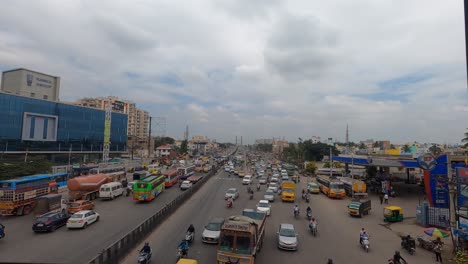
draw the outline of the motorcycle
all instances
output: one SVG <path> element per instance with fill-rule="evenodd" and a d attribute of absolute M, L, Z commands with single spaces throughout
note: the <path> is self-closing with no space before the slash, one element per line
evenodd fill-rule
<path fill-rule="evenodd" d="M 398 264 L 393 261 L 393 257 L 392 259 L 388 259 L 388 264 Z M 399 264 L 407 264 L 407 262 L 406 261 L 402 259 Z"/>
<path fill-rule="evenodd" d="M 415 252 L 416 242 L 415 244 L 415 239 L 411 237 L 402 237 L 401 240 L 401 247 L 409 252 L 410 255 L 413 255 Z"/>
<path fill-rule="evenodd" d="M 310 198 L 308 197 L 310 196 L 306 195 L 306 199 L 305 197 L 307 203 L 309 203 Z"/>
<path fill-rule="evenodd" d="M 309 229 L 311 233 L 315 236 L 317 235 L 317 224 L 315 223 L 311 223 L 313 224 L 309 224 Z"/>
<path fill-rule="evenodd" d="M 251 192 L 249 197 L 251 201 L 252 199 L 253 201 L 254 196 L 253 192 Z"/>
<path fill-rule="evenodd" d="M 194 232 L 187 231 L 185 236 L 185 240 L 189 242 L 190 243 L 192 243 L 194 240 Z"/>
<path fill-rule="evenodd" d="M 294 212 L 294 216 L 296 219 L 299 215 L 299 209 L 295 209 Z"/>
<path fill-rule="evenodd" d="M 312 218 L 312 212 L 310 211 L 308 211 L 306 215 L 307 219 L 310 221 Z"/>
<path fill-rule="evenodd" d="M 370 243 L 369 241 L 369 237 L 367 236 L 363 236 L 362 238 L 361 245 L 364 250 L 366 250 L 367 253 L 369 250 Z"/>
<path fill-rule="evenodd" d="M 257 191 L 260 191 L 260 185 L 257 185 Z"/>
<path fill-rule="evenodd" d="M 179 243 L 177 255 L 177 261 L 181 258 L 186 258 L 188 255 L 188 250 L 189 248 L 188 241 L 185 241 L 185 240 L 180 243 Z"/>
<path fill-rule="evenodd" d="M 230 200 L 228 200 L 227 203 L 227 208 L 232 208 L 233 204 L 234 203 Z"/>
<path fill-rule="evenodd" d="M 139 255 L 137 261 L 138 259 L 138 264 L 146 264 L 150 262 L 152 254 L 152 253 L 151 249 L 150 252 L 146 252 L 140 251 Z"/>
<path fill-rule="evenodd" d="M 125 196 L 128 197 L 131 193 L 132 190 L 128 187 L 127 187 Z"/>

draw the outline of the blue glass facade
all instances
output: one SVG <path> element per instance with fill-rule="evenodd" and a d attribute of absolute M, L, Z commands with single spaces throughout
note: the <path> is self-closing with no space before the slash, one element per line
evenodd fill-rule
<path fill-rule="evenodd" d="M 100 110 L 54 102 L 35 99 L 8 94 L 0 93 L 0 152 L 5 151 L 69 151 L 71 147 L 73 151 L 102 151 L 104 138 L 104 124 L 105 112 Z M 127 139 L 127 125 L 128 119 L 127 115 L 119 113 L 112 113 L 111 130 L 111 151 L 124 151 Z M 33 113 L 32 121 L 29 121 L 29 125 L 27 129 L 26 135 L 34 135 L 34 115 L 52 116 L 49 120 L 41 121 L 43 126 L 35 131 L 40 134 L 44 129 L 44 140 L 46 137 L 47 129 L 54 129 L 51 133 L 55 135 L 54 141 L 35 141 L 23 140 L 25 134 L 23 130 L 25 113 Z M 57 130 L 51 126 L 55 123 L 53 121 L 57 122 L 56 126 Z"/>

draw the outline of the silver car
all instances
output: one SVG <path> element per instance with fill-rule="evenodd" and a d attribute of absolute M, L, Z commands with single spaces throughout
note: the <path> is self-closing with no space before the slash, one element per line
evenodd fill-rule
<path fill-rule="evenodd" d="M 202 241 L 206 243 L 218 243 L 220 235 L 220 231 L 222 226 L 223 225 L 225 220 L 222 218 L 214 218 L 206 225 L 204 230 L 202 234 Z"/>
<path fill-rule="evenodd" d="M 237 189 L 235 188 L 232 188 L 228 189 L 225 195 L 225 199 L 227 199 L 231 197 L 234 200 L 238 198 L 239 197 L 239 193 Z"/>
<path fill-rule="evenodd" d="M 271 190 L 267 190 L 264 195 L 264 199 L 269 201 L 270 202 L 274 202 L 275 198 L 275 195 L 273 191 Z"/>
<path fill-rule="evenodd" d="M 278 234 L 278 248 L 286 250 L 297 250 L 298 246 L 297 234 L 293 225 L 291 224 L 280 224 Z"/>
<path fill-rule="evenodd" d="M 265 177 L 263 177 L 259 179 L 259 183 L 262 184 L 266 184 L 267 182 L 267 178 Z"/>

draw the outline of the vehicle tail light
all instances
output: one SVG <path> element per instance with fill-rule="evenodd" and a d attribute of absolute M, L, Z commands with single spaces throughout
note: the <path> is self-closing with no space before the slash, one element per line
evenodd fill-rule
<path fill-rule="evenodd" d="M 79 219 L 79 223 L 83 223 L 84 221 L 82 218 L 80 221 Z"/>
<path fill-rule="evenodd" d="M 52 223 L 52 221 L 48 221 L 47 223 L 46 221 L 46 225 L 51 225 Z"/>

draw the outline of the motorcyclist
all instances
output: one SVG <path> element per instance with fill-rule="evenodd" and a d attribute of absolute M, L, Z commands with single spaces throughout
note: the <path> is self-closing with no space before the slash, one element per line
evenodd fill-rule
<path fill-rule="evenodd" d="M 187 232 L 194 233 L 195 232 L 195 228 L 194 228 L 193 224 L 190 224 L 190 225 L 187 230 Z"/>
<path fill-rule="evenodd" d="M 260 190 L 260 186 L 261 187 L 259 182 L 258 184 L 257 182 L 257 191 Z"/>
<path fill-rule="evenodd" d="M 294 209 L 294 215 L 299 214 L 299 208 L 297 204 L 295 204 Z"/>
<path fill-rule="evenodd" d="M 229 197 L 227 201 L 228 205 L 231 204 L 229 205 L 233 206 L 234 199 L 231 197 Z"/>
<path fill-rule="evenodd" d="M 314 223 L 317 227 L 317 223 L 318 224 L 316 219 L 314 218 L 312 218 L 309 223 L 309 227 L 312 231 L 312 227 Z"/>
<path fill-rule="evenodd" d="M 312 215 L 312 210 L 309 205 L 306 210 L 307 214 L 310 215 L 308 214 Z"/>
<path fill-rule="evenodd" d="M 366 232 L 366 231 L 363 227 L 360 232 L 360 236 L 359 243 L 362 244 L 362 240 L 363 236 Z"/>
<path fill-rule="evenodd" d="M 407 261 L 403 258 L 401 256 L 399 251 L 395 251 L 395 253 L 393 257 L 393 263 L 395 264 L 399 264 L 403 263 L 399 260 L 403 260 L 405 264 L 406 262 Z"/>
<path fill-rule="evenodd" d="M 333 264 L 333 260 L 329 258 L 327 262 L 327 264 Z"/>
<path fill-rule="evenodd" d="M 144 246 L 143 247 L 140 252 L 141 253 L 150 253 L 151 251 L 151 249 L 148 242 L 145 242 Z"/>
<path fill-rule="evenodd" d="M 369 239 L 369 236 L 366 231 L 364 231 L 361 236 L 361 243 L 362 245 L 362 241 L 365 239 Z"/>

